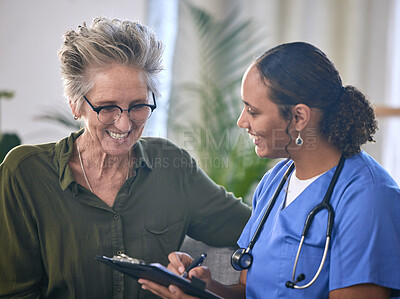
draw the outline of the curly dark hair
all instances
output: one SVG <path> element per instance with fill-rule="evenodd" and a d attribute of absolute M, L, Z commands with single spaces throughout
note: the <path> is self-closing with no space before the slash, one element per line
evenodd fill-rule
<path fill-rule="evenodd" d="M 300 103 L 317 108 L 322 112 L 321 120 L 319 129 L 322 136 L 326 137 L 329 142 L 339 148 L 346 157 L 361 152 L 361 146 L 368 141 L 374 141 L 373 136 L 377 129 L 377 124 L 374 111 L 364 94 L 354 87 L 350 85 L 343 87 L 339 73 L 334 65 L 321 50 L 310 44 L 302 42 L 282 44 L 267 51 L 256 60 L 255 64 L 261 75 L 264 83 L 268 88 L 268 97 L 279 106 L 281 117 L 289 121 L 288 128 L 291 123 L 292 115 L 291 108 Z M 291 139 L 292 137 L 289 133 L 287 127 L 287 133 Z"/>

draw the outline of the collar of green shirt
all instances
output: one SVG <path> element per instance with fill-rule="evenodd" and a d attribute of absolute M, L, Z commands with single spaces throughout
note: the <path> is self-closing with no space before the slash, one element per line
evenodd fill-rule
<path fill-rule="evenodd" d="M 84 128 L 77 132 L 73 132 L 69 137 L 63 139 L 56 143 L 55 148 L 55 159 L 54 163 L 57 165 L 58 163 L 59 179 L 60 185 L 63 191 L 72 183 L 75 182 L 74 176 L 69 166 L 68 167 L 68 162 L 73 152 L 74 144 L 75 140 L 84 132 Z M 133 147 L 135 154 L 135 161 L 134 168 L 135 170 L 141 167 L 148 167 L 151 171 L 152 167 L 150 162 L 148 154 L 145 149 L 143 145 L 141 140 L 139 140 Z"/>

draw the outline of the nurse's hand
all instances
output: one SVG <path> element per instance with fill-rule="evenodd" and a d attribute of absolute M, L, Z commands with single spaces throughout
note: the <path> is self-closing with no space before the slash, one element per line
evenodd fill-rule
<path fill-rule="evenodd" d="M 168 288 L 148 280 L 143 279 L 139 279 L 138 283 L 142 284 L 142 289 L 148 290 L 157 295 L 163 298 L 174 299 L 178 299 L 197 298 L 188 295 L 183 292 L 177 287 L 171 284 Z M 168 259 L 169 257 L 170 263 L 167 268 L 178 275 L 182 275 L 187 267 L 193 260 L 191 256 L 185 253 L 179 252 L 174 252 L 169 254 Z M 193 277 L 203 280 L 206 284 L 206 289 L 212 284 L 211 273 L 207 267 L 197 267 L 188 272 L 187 278 L 190 279 Z"/>
<path fill-rule="evenodd" d="M 179 275 L 182 275 L 187 267 L 193 262 L 193 258 L 189 255 L 185 253 L 181 252 L 173 252 L 169 254 L 168 258 L 170 262 L 168 266 L 169 270 Z M 212 283 L 211 274 L 207 267 L 196 267 L 189 271 L 187 276 L 190 280 L 194 276 L 202 280 L 206 283 L 206 288 L 209 288 L 211 283 Z"/>
<path fill-rule="evenodd" d="M 139 279 L 138 282 L 142 285 L 142 289 L 150 291 L 155 294 L 163 298 L 174 299 L 183 299 L 196 298 L 198 297 L 193 297 L 186 294 L 181 290 L 177 287 L 171 284 L 168 288 L 151 281 L 143 279 Z M 211 276 L 210 272 L 207 267 L 196 267 L 189 272 L 188 277 L 190 279 L 196 277 L 204 281 L 208 281 L 206 288 L 210 284 Z"/>
<path fill-rule="evenodd" d="M 178 275 L 182 275 L 185 271 L 185 270 L 193 261 L 193 259 L 189 254 L 181 252 L 173 252 L 169 254 L 168 258 L 170 262 L 167 268 L 174 273 Z"/>
<path fill-rule="evenodd" d="M 174 299 L 183 299 L 196 298 L 198 297 L 193 297 L 186 294 L 181 290 L 177 287 L 171 284 L 168 288 L 151 281 L 143 279 L 139 279 L 138 281 L 142 286 L 143 289 L 148 290 L 157 295 L 163 298 Z M 192 277 L 196 277 L 206 282 L 206 289 L 210 285 L 212 280 L 210 270 L 206 267 L 196 267 L 189 272 L 188 277 L 190 280 Z"/>
<path fill-rule="evenodd" d="M 171 284 L 168 288 L 148 280 L 143 279 L 139 279 L 138 282 L 142 285 L 142 289 L 150 291 L 156 295 L 160 296 L 161 298 L 172 299 L 190 299 L 199 298 L 197 297 L 193 297 L 188 295 L 183 292 L 177 287 Z"/>

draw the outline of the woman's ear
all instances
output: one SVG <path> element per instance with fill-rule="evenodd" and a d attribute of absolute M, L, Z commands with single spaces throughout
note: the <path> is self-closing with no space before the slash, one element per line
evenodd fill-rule
<path fill-rule="evenodd" d="M 311 117 L 311 108 L 308 106 L 304 104 L 297 104 L 297 105 L 293 107 L 293 121 L 294 129 L 297 131 L 302 131 L 307 125 L 310 121 Z"/>
<path fill-rule="evenodd" d="M 72 113 L 74 117 L 74 119 L 78 119 L 81 116 L 80 113 L 77 108 L 76 102 L 74 102 L 70 100 L 69 101 L 69 105 L 71 109 Z"/>

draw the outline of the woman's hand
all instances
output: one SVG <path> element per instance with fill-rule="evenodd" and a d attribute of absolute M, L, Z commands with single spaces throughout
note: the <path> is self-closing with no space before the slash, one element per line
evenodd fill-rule
<path fill-rule="evenodd" d="M 142 284 L 142 289 L 151 291 L 153 293 L 163 298 L 170 299 L 193 299 L 198 298 L 186 294 L 181 290 L 177 287 L 171 284 L 168 288 L 148 280 L 143 279 L 139 279 L 139 281 L 138 282 Z"/>
<path fill-rule="evenodd" d="M 183 292 L 177 287 L 171 284 L 168 288 L 151 281 L 143 279 L 139 279 L 138 283 L 142 284 L 142 289 L 148 290 L 157 295 L 163 298 L 174 299 L 182 299 L 197 298 L 188 295 Z M 170 262 L 168 266 L 168 269 L 178 275 L 182 275 L 187 267 L 193 260 L 191 256 L 185 253 L 179 252 L 171 252 L 168 257 Z M 212 283 L 211 274 L 207 267 L 197 267 L 189 271 L 187 278 L 191 279 L 193 277 L 203 280 L 206 284 L 206 289 Z"/>
<path fill-rule="evenodd" d="M 169 254 L 168 258 L 170 262 L 168 266 L 169 270 L 179 275 L 182 275 L 187 267 L 193 262 L 193 258 L 189 255 L 185 253 L 181 252 L 173 252 Z M 206 288 L 208 288 L 212 282 L 210 270 L 206 267 L 196 267 L 189 271 L 187 276 L 190 280 L 194 276 L 202 280 L 206 283 Z"/>
<path fill-rule="evenodd" d="M 193 259 L 189 254 L 181 252 L 173 252 L 169 254 L 168 258 L 170 262 L 167 268 L 174 273 L 178 275 L 182 275 L 185 271 L 185 270 L 193 261 Z"/>
<path fill-rule="evenodd" d="M 177 287 L 171 284 L 168 288 L 151 281 L 143 279 L 139 279 L 138 281 L 142 286 L 143 289 L 148 290 L 157 295 L 163 298 L 174 299 L 189 299 L 196 298 L 198 297 L 193 297 L 186 294 L 181 290 Z M 191 280 L 191 278 L 196 277 L 206 282 L 206 289 L 211 283 L 211 275 L 209 269 L 206 267 L 196 267 L 189 272 L 188 276 Z"/>

